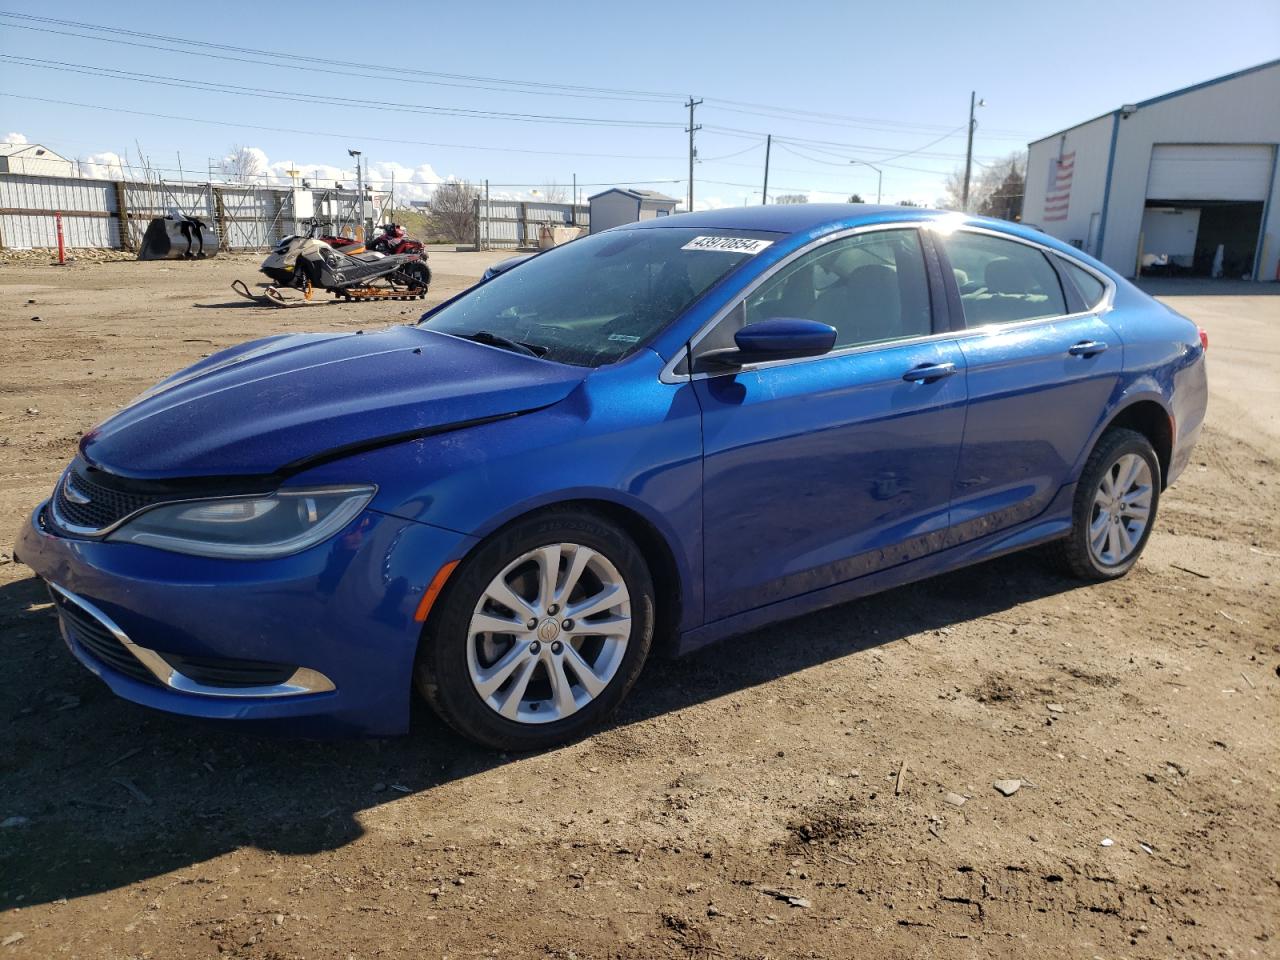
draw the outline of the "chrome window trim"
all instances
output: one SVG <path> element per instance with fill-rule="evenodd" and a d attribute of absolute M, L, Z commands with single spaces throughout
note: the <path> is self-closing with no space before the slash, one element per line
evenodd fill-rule
<path fill-rule="evenodd" d="M 673 385 L 771 368 L 811 362 L 936 341 L 965 339 L 1104 314 L 1113 309 L 1116 285 L 1110 278 L 1073 257 L 1038 242 L 975 224 L 960 224 L 949 230 L 947 222 L 935 219 L 864 225 L 827 234 L 800 248 L 769 268 L 709 320 L 687 341 L 685 348 L 665 364 L 659 376 L 660 382 Z M 938 332 L 922 336 L 857 345 L 836 350 L 818 356 L 749 364 L 738 368 L 712 372 L 691 372 L 686 375 L 675 374 L 675 369 L 692 349 L 759 287 L 797 259 L 826 244 L 858 234 L 903 228 L 975 232 L 1028 245 L 1046 255 L 1056 255 L 1096 277 L 1105 287 L 1104 297 L 1095 307 L 1082 311 L 1006 323 Z"/>
<path fill-rule="evenodd" d="M 333 691 L 337 688 L 328 677 L 316 670 L 299 666 L 287 681 L 278 684 L 246 687 L 216 687 L 202 684 L 179 672 L 155 652 L 132 641 L 118 625 L 95 605 L 55 583 L 47 582 L 50 588 L 69 602 L 80 608 L 110 631 L 117 641 L 166 687 L 181 693 L 209 697 L 238 699 L 249 698 L 278 698 Z M 74 644 L 59 617 L 60 630 L 69 646 Z"/>

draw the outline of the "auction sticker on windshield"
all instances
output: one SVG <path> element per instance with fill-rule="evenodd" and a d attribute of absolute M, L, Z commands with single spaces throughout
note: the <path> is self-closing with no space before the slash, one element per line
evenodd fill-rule
<path fill-rule="evenodd" d="M 772 244 L 774 241 L 767 240 L 732 237 L 708 236 L 697 236 L 680 249 L 688 250 L 720 251 L 753 254 L 757 254 Z"/>

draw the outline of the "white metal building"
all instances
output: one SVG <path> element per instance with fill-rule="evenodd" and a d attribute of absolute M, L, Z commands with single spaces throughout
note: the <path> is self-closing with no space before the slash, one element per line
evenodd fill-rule
<path fill-rule="evenodd" d="M 72 161 L 37 143 L 15 143 L 5 142 L 0 144 L 0 173 L 70 177 L 73 173 L 73 165 Z"/>
<path fill-rule="evenodd" d="M 594 233 L 624 224 L 671 214 L 678 203 L 676 199 L 654 191 L 615 187 L 589 197 L 590 213 L 590 232 Z"/>
<path fill-rule="evenodd" d="M 1115 110 L 1030 144 L 1023 220 L 1097 257 L 1125 276 L 1134 277 L 1141 262 L 1143 272 L 1280 280 L 1280 208 L 1280 59 Z"/>

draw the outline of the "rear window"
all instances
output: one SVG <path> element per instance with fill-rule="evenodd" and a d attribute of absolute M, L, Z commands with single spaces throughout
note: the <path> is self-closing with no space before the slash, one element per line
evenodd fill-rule
<path fill-rule="evenodd" d="M 1063 265 L 1069 278 L 1080 294 L 1087 310 L 1094 310 L 1104 298 L 1106 291 L 1106 285 L 1090 272 L 1068 260 L 1059 257 L 1059 262 Z"/>
<path fill-rule="evenodd" d="M 1064 294 L 1057 273 L 1043 253 L 1029 245 L 988 235 L 960 230 L 940 238 L 950 261 L 960 291 L 966 327 L 1009 323 L 1061 315 L 1067 312 Z"/>

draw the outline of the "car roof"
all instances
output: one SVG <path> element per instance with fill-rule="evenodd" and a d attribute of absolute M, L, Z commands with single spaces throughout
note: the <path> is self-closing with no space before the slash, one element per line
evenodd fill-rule
<path fill-rule="evenodd" d="M 943 220 L 990 229 L 1026 239 L 1084 261 L 1114 276 L 1111 270 L 1079 250 L 1030 226 L 1010 221 L 935 209 L 886 205 L 837 203 L 817 204 L 804 203 L 730 207 L 655 218 L 613 228 L 619 230 L 679 228 L 762 231 L 791 235 L 798 234 L 816 235 L 829 231 L 868 225 Z"/>
<path fill-rule="evenodd" d="M 906 219 L 931 219 L 945 214 L 941 211 L 922 210 L 916 207 L 838 203 L 803 203 L 730 207 L 680 214 L 646 220 L 627 225 L 627 229 L 645 229 L 670 227 L 731 229 L 769 231 L 788 234 L 806 232 L 818 227 L 842 225 L 850 226 Z"/>

